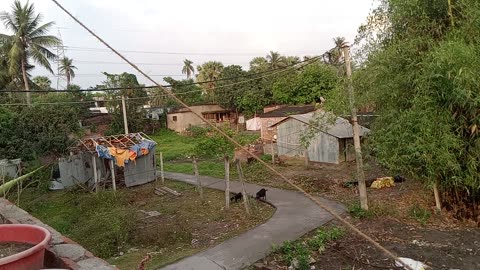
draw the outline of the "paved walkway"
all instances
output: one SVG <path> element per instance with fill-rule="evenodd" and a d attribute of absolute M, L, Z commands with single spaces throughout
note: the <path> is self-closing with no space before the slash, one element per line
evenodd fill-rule
<path fill-rule="evenodd" d="M 243 268 L 266 256 L 271 251 L 273 243 L 278 245 L 288 240 L 294 240 L 331 220 L 333 217 L 299 192 L 285 190 L 268 187 L 267 200 L 276 207 L 276 212 L 268 221 L 244 233 L 204 251 L 176 262 L 161 269 L 166 270 L 216 270 L 225 269 L 230 270 Z M 224 182 L 220 179 L 209 177 L 201 177 L 202 185 L 215 189 L 224 190 Z M 195 184 L 195 179 L 193 175 L 174 173 L 165 173 L 165 178 Z M 346 211 L 342 205 L 325 199 L 320 198 L 321 201 L 339 213 Z M 254 184 L 246 184 L 247 193 L 254 194 L 263 186 Z M 230 186 L 232 192 L 241 192 L 240 182 L 231 181 Z"/>

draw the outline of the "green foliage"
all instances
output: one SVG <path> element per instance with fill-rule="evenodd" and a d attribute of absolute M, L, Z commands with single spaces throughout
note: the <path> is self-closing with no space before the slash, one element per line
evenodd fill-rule
<path fill-rule="evenodd" d="M 328 228 L 321 228 L 317 230 L 313 236 L 307 238 L 305 242 L 300 240 L 294 241 L 286 241 L 280 246 L 273 248 L 274 252 L 280 254 L 282 259 L 286 264 L 291 265 L 295 262 L 299 264 L 297 269 L 306 270 L 310 269 L 310 259 L 313 252 L 323 252 L 328 244 L 333 241 L 337 240 L 343 236 L 345 232 L 342 228 L 336 227 L 330 227 Z"/>
<path fill-rule="evenodd" d="M 143 88 L 137 88 L 143 86 L 138 83 L 136 76 L 125 72 L 121 74 L 111 74 L 104 72 L 106 79 L 103 84 L 98 86 L 100 88 L 126 88 L 121 90 L 112 90 L 107 92 L 107 98 L 116 99 L 120 96 L 124 96 L 126 99 L 126 106 L 128 126 L 129 132 L 137 132 L 142 131 L 146 122 L 146 113 L 143 107 L 146 99 L 140 99 L 147 97 L 147 92 Z M 112 116 L 112 122 L 108 134 L 118 134 L 124 132 L 124 125 L 121 101 L 115 100 L 117 101 L 107 102 L 108 108 Z M 128 98 L 133 98 L 129 100 Z"/>
<path fill-rule="evenodd" d="M 224 68 L 220 75 L 221 82 L 220 80 L 217 84 L 217 88 L 214 90 L 215 94 L 215 98 L 221 106 L 227 109 L 238 109 L 240 104 L 239 101 L 248 87 L 249 87 L 249 83 L 238 83 L 250 79 L 246 76 L 249 72 L 244 71 L 241 66 L 237 65 L 231 65 Z M 233 78 L 227 80 L 225 78 Z"/>
<path fill-rule="evenodd" d="M 369 218 L 373 216 L 372 212 L 367 210 L 362 209 L 359 203 L 357 202 L 355 203 L 353 203 L 348 206 L 347 211 L 352 217 L 360 219 L 367 218 Z"/>
<path fill-rule="evenodd" d="M 431 216 L 431 212 L 429 210 L 422 207 L 416 204 L 409 209 L 409 213 L 408 211 L 410 217 L 416 220 L 423 225 L 424 225 L 427 223 Z"/>
<path fill-rule="evenodd" d="M 335 70 L 331 67 L 324 64 L 310 64 L 304 68 L 301 72 L 287 76 L 285 76 L 277 81 L 273 85 L 273 97 L 275 101 L 284 104 L 306 104 L 316 102 L 318 102 L 322 96 L 324 97 L 338 85 L 338 78 Z"/>
<path fill-rule="evenodd" d="M 205 102 L 205 98 L 202 94 L 202 88 L 194 83 L 193 79 L 180 80 L 176 80 L 170 77 L 165 77 L 164 79 L 171 87 L 172 92 L 178 96 L 182 101 L 189 105 L 193 105 L 200 104 Z M 154 102 L 158 104 L 164 105 L 168 107 L 173 106 L 179 106 L 176 101 L 175 101 L 169 97 L 162 97 L 160 98 L 154 98 Z M 159 90 L 159 95 L 164 95 L 164 93 Z"/>
<path fill-rule="evenodd" d="M 395 171 L 404 171 L 429 184 L 439 180 L 442 191 L 468 189 L 469 197 L 460 200 L 477 200 L 479 196 L 480 178 L 478 165 L 480 160 L 480 90 L 477 72 L 480 62 L 480 51 L 478 45 L 480 41 L 480 2 L 472 0 L 462 0 L 452 1 L 452 16 L 449 15 L 449 2 L 442 0 L 384 0 L 374 13 L 370 23 L 361 27 L 360 36 L 367 45 L 364 49 L 363 66 L 358 72 L 356 84 L 366 91 L 370 104 L 374 104 L 380 117 L 374 123 L 371 144 L 374 154 L 383 165 Z M 389 22 L 383 24 L 377 22 Z"/>
<path fill-rule="evenodd" d="M 33 78 L 34 88 L 34 89 L 39 90 L 48 90 L 52 89 L 51 86 L 51 81 L 48 77 L 44 76 L 37 76 Z"/>
<path fill-rule="evenodd" d="M 77 119 L 79 119 L 82 114 L 81 106 L 69 104 L 45 105 L 40 105 L 36 106 L 35 103 L 46 102 L 62 102 L 75 101 L 76 99 L 72 94 L 49 93 L 51 94 L 38 96 L 34 101 L 32 106 L 16 106 L 0 107 L 0 156 L 7 158 L 21 158 L 26 161 L 32 160 L 44 155 L 51 154 L 62 154 L 72 143 L 72 139 L 80 129 Z"/>
<path fill-rule="evenodd" d="M 204 127 L 198 126 L 191 126 L 186 129 L 186 130 L 189 135 L 190 136 L 196 138 L 200 138 L 206 136 L 209 130 L 209 129 Z"/>

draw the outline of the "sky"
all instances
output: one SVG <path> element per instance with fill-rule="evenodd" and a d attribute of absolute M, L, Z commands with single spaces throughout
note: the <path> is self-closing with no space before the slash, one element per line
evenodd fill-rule
<path fill-rule="evenodd" d="M 186 78 L 181 71 L 184 58 L 192 60 L 195 67 L 209 60 L 221 61 L 225 65 L 236 64 L 248 69 L 248 63 L 254 56 L 264 56 L 270 51 L 277 51 L 284 55 L 295 55 L 301 57 L 308 55 L 320 55 L 333 46 L 333 37 L 344 36 L 348 42 L 353 42 L 359 26 L 363 23 L 374 6 L 374 0 L 345 0 L 341 2 L 332 0 L 298 0 L 294 1 L 276 0 L 246 0 L 242 1 L 208 0 L 161 1 L 153 0 L 58 0 L 61 4 L 116 49 L 122 51 L 127 57 L 155 79 L 163 83 L 162 78 L 168 76 L 178 79 Z M 74 60 L 74 65 L 78 68 L 73 82 L 84 88 L 101 84 L 105 77 L 101 72 L 115 73 L 128 72 L 136 74 L 140 83 L 151 84 L 78 25 L 62 11 L 51 0 L 29 0 L 44 17 L 44 22 L 52 21 L 56 23 L 50 34 L 61 37 L 66 50 L 59 52 Z M 56 87 L 57 79 L 44 68 L 36 67 L 31 75 L 48 75 L 52 81 L 52 86 Z M 0 11 L 10 11 L 13 0 L 1 0 Z M 58 84 L 60 89 L 66 85 L 65 79 L 61 79 Z M 1 24 L 0 32 L 10 34 Z"/>

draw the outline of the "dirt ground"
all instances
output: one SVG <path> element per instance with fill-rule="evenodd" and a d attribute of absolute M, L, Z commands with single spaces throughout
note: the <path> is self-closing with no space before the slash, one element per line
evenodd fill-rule
<path fill-rule="evenodd" d="M 435 214 L 434 207 L 433 193 L 422 185 L 410 179 L 403 183 L 396 183 L 395 187 L 379 189 L 368 189 L 369 211 L 361 211 L 357 203 L 358 194 L 356 187 L 345 187 L 343 183 L 354 179 L 355 163 L 346 163 L 338 165 L 322 164 L 311 166 L 307 169 L 294 161 L 290 160 L 280 170 L 298 184 L 310 192 L 342 202 L 347 206 L 349 213 L 345 215 L 347 220 L 356 225 L 360 230 L 373 238 L 389 250 L 400 256 L 414 259 L 425 263 L 435 269 L 480 269 L 480 229 L 473 224 L 459 221 L 450 217 L 448 213 L 443 212 L 439 215 Z M 341 239 L 329 244 L 325 251 L 313 254 L 315 269 L 395 269 L 393 260 L 389 259 L 374 247 L 358 236 L 348 231 Z M 288 265 L 281 261 L 275 253 L 258 262 L 262 266 L 255 269 L 287 269 Z M 366 179 L 387 176 L 391 176 L 378 165 L 373 162 L 368 162 L 366 173 Z M 278 187 L 285 184 L 269 178 L 266 182 Z M 310 237 L 308 235 L 298 241 L 304 241 Z M 335 221 L 331 223 L 340 226 L 339 222 Z"/>

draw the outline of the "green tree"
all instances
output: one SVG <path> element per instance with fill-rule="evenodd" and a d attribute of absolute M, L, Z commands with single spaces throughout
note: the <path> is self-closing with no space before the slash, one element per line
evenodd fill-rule
<path fill-rule="evenodd" d="M 186 59 L 184 61 L 184 65 L 182 69 L 182 74 L 186 74 L 187 78 L 187 80 L 194 74 L 195 70 L 192 64 L 194 63 L 190 60 Z"/>
<path fill-rule="evenodd" d="M 441 0 L 383 0 L 378 8 L 373 12 L 371 21 L 360 28 L 359 42 L 368 45 L 364 49 L 362 59 L 366 59 L 355 78 L 356 89 L 366 94 L 380 116 L 375 122 L 370 143 L 373 153 L 382 164 L 394 171 L 407 173 L 429 185 L 438 184 L 449 209 L 457 209 L 456 215 L 464 217 L 470 213 L 480 198 L 480 177 L 479 173 L 480 155 L 480 90 L 480 85 L 477 76 L 480 59 L 480 2 L 473 0 L 461 0 L 453 1 L 453 12 L 449 13 L 449 1 Z"/>
<path fill-rule="evenodd" d="M 51 90 L 51 81 L 48 77 L 44 76 L 37 76 L 33 78 L 33 82 L 38 90 Z"/>
<path fill-rule="evenodd" d="M 268 60 L 263 57 L 254 57 L 250 62 L 250 71 L 255 72 L 255 73 L 267 71 L 269 68 Z"/>
<path fill-rule="evenodd" d="M 224 67 L 221 62 L 213 61 L 209 61 L 197 67 L 198 74 L 197 77 L 197 81 L 201 82 L 206 81 L 210 81 L 201 85 L 203 90 L 207 96 L 211 101 L 215 101 L 215 99 L 213 91 L 216 85 L 215 79 L 216 80 L 218 79 Z"/>
<path fill-rule="evenodd" d="M 273 84 L 273 97 L 276 102 L 283 104 L 306 104 L 320 101 L 320 97 L 325 97 L 339 85 L 339 78 L 337 77 L 336 72 L 332 67 L 319 63 L 305 66 L 302 70 L 296 73 L 284 76 Z"/>
<path fill-rule="evenodd" d="M 124 133 L 124 126 L 121 102 L 117 100 L 123 96 L 126 98 L 127 124 L 128 123 L 129 132 L 138 132 L 143 130 L 146 119 L 146 112 L 143 106 L 149 98 L 143 86 L 139 84 L 135 75 L 124 72 L 120 74 L 110 74 L 106 72 L 103 72 L 106 78 L 102 85 L 98 86 L 100 88 L 124 88 L 120 90 L 112 90 L 108 91 L 108 98 L 116 100 L 108 103 L 108 108 L 112 115 L 112 121 L 110 133 Z"/>
<path fill-rule="evenodd" d="M 164 79 L 171 87 L 172 92 L 184 102 L 189 105 L 200 104 L 204 102 L 204 96 L 202 95 L 202 91 L 201 87 L 195 84 L 194 83 L 193 79 L 181 80 L 176 80 L 170 77 L 165 77 Z M 179 104 L 169 97 L 163 95 L 165 94 L 163 93 L 160 94 L 164 97 L 162 100 L 159 100 L 159 104 L 167 105 L 167 107 L 172 106 L 179 106 Z"/>
<path fill-rule="evenodd" d="M 285 64 L 288 66 L 295 65 L 293 64 L 298 64 L 300 62 L 300 58 L 297 56 L 289 56 L 285 57 Z"/>
<path fill-rule="evenodd" d="M 45 68 L 53 74 L 49 60 L 54 60 L 57 56 L 48 49 L 61 43 L 57 37 L 47 34 L 49 30 L 55 23 L 51 22 L 41 25 L 43 15 L 35 13 L 34 5 L 27 2 L 23 7 L 21 2 L 17 0 L 13 4 L 11 13 L 5 12 L 0 13 L 0 18 L 7 29 L 13 32 L 13 35 L 9 36 L 1 34 L 2 38 L 10 39 L 11 47 L 8 54 L 9 58 L 9 74 L 16 74 L 20 67 L 24 84 L 25 90 L 29 90 L 29 83 L 27 73 L 27 68 L 30 59 Z M 27 103 L 31 104 L 30 94 L 31 93 L 27 92 Z"/>
<path fill-rule="evenodd" d="M 284 67 L 287 65 L 286 62 L 286 58 L 279 53 L 277 52 L 270 51 L 270 52 L 266 57 L 266 59 L 270 67 L 270 69 L 275 69 L 279 68 Z"/>
<path fill-rule="evenodd" d="M 246 83 L 238 83 L 249 79 L 247 76 L 248 72 L 244 71 L 241 66 L 237 65 L 231 65 L 224 68 L 220 76 L 220 80 L 217 84 L 217 89 L 215 89 L 215 95 L 217 99 L 219 104 L 228 109 L 239 109 L 239 100 L 243 95 L 246 90 L 249 86 L 248 82 Z"/>
<path fill-rule="evenodd" d="M 60 70 L 59 68 L 60 74 L 61 74 L 65 76 L 67 81 L 67 89 L 70 84 L 72 79 L 75 77 L 75 73 L 74 70 L 78 68 L 77 67 L 73 65 L 73 59 L 66 57 L 65 57 L 60 60 Z"/>

